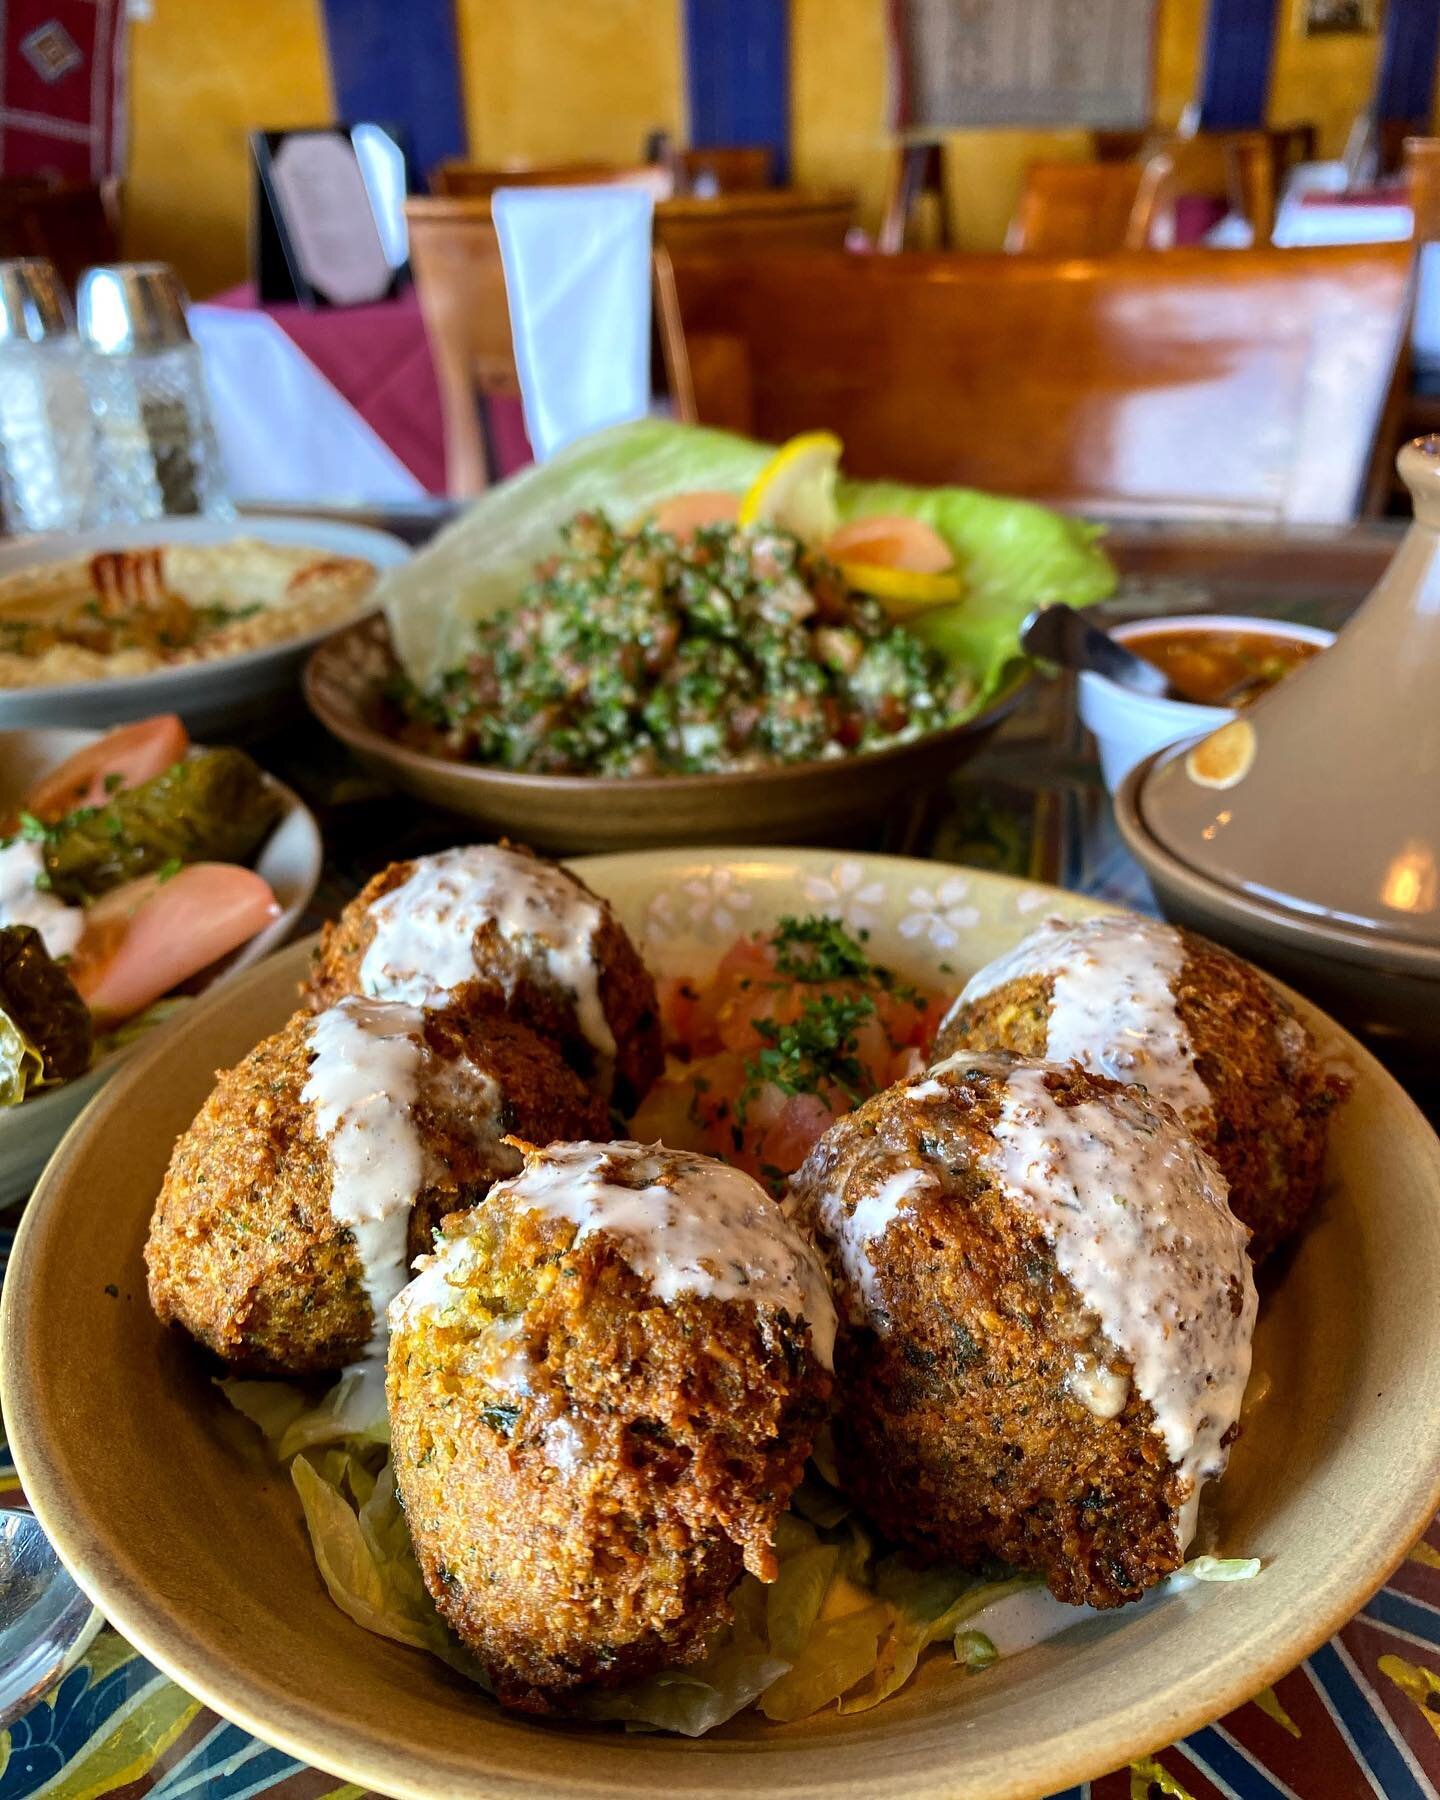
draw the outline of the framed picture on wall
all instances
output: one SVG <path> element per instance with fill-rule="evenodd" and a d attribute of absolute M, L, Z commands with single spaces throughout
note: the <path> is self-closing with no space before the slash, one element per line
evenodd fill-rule
<path fill-rule="evenodd" d="M 364 304 L 387 298 L 396 291 L 407 266 L 408 250 L 403 205 L 407 187 L 407 157 L 400 133 L 373 122 L 252 133 L 251 143 L 256 178 L 252 214 L 252 264 L 261 301 L 296 300 L 310 308 Z"/>
<path fill-rule="evenodd" d="M 1300 24 L 1302 35 L 1309 36 L 1345 34 L 1374 34 L 1379 30 L 1381 0 L 1300 0 Z"/>

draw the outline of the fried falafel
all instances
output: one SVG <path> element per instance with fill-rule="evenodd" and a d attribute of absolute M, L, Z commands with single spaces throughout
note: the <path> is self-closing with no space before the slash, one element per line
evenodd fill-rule
<path fill-rule="evenodd" d="M 500 1009 L 558 1044 L 569 1062 L 623 1112 L 633 1108 L 661 1072 L 664 1060 L 655 982 L 610 907 L 569 871 L 516 845 L 465 846 L 385 868 L 325 929 L 303 995 L 316 1011 L 351 993 L 470 1012 Z"/>
<path fill-rule="evenodd" d="M 529 1156 L 523 1173 L 496 1185 L 484 1206 L 447 1222 L 436 1254 L 392 1306 L 388 1386 L 395 1474 L 421 1569 L 441 1616 L 484 1665 L 503 1703 L 533 1712 L 560 1710 L 588 1683 L 612 1684 L 700 1657 L 728 1615 L 728 1595 L 745 1568 L 767 1581 L 775 1575 L 774 1528 L 800 1478 L 828 1400 L 835 1316 L 819 1258 L 752 1178 L 703 1156 L 622 1142 L 561 1145 Z"/>
<path fill-rule="evenodd" d="M 1330 1113 L 1347 1091 L 1345 1080 L 1325 1067 L 1310 1033 L 1284 998 L 1250 965 L 1185 929 L 1118 913 L 1071 924 L 1054 918 L 972 978 L 942 1023 L 934 1052 L 938 1060 L 960 1051 L 1000 1050 L 1080 1065 L 1127 1084 L 1139 1085 L 1173 1106 L 1228 1180 L 1231 1209 L 1251 1231 L 1250 1254 L 1257 1264 L 1299 1228 L 1319 1196 Z"/>
<path fill-rule="evenodd" d="M 542 1143 L 604 1130 L 607 1110 L 549 1044 L 501 1014 L 473 1019 L 351 997 L 318 1017 L 302 1011 L 219 1080 L 197 1117 L 176 1144 L 152 1220 L 146 1255 L 151 1303 L 162 1322 L 177 1324 L 238 1370 L 296 1376 L 339 1369 L 376 1347 L 386 1307 L 445 1213 L 482 1200 L 494 1180 L 519 1168 L 520 1154 L 502 1139 L 512 1131 Z"/>
<path fill-rule="evenodd" d="M 1204 1481 L 1223 1471 L 1248 1375 L 1256 1296 L 1242 1228 L 1226 1206 L 1223 1177 L 1170 1113 L 1143 1094 L 1077 1068 L 964 1052 L 925 1075 L 897 1085 L 835 1122 L 792 1181 L 792 1216 L 826 1254 L 840 1305 L 835 1429 L 843 1476 L 854 1499 L 884 1533 L 923 1554 L 971 1562 L 987 1553 L 1041 1574 L 1059 1599 L 1107 1608 L 1133 1599 L 1183 1563 Z"/>

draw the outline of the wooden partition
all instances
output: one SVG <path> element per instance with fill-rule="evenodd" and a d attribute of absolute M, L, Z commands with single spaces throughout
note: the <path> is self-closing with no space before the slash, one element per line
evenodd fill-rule
<path fill-rule="evenodd" d="M 1355 515 L 1402 339 L 1410 266 L 1408 246 L 1380 245 L 1338 249 L 1126 252 L 1098 259 L 945 255 L 674 258 L 664 311 L 666 348 L 681 416 L 778 440 L 805 429 L 830 427 L 845 440 L 845 469 L 856 475 L 966 484 L 1102 509 L 1263 519 L 1342 520 Z"/>

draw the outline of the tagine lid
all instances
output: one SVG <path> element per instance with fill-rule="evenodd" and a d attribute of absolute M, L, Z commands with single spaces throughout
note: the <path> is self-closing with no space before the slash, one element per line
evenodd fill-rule
<path fill-rule="evenodd" d="M 1385 574 L 1329 650 L 1311 659 L 1229 723 L 1204 739 L 1178 746 L 1158 759 L 1142 783 L 1137 804 L 1146 828 L 1162 847 L 1210 881 L 1297 916 L 1360 929 L 1408 944 L 1440 946 L 1440 438 L 1424 438 L 1403 447 L 1397 465 L 1412 497 L 1414 520 Z"/>

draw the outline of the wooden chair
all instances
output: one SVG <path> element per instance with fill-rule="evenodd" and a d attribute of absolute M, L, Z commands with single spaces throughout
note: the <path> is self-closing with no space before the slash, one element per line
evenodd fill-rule
<path fill-rule="evenodd" d="M 499 396 L 518 398 L 520 391 L 497 235 L 487 201 L 412 199 L 406 203 L 410 261 L 435 368 L 444 427 L 447 487 L 451 497 L 468 498 L 484 491 L 496 477 L 489 430 L 490 401 Z"/>
<path fill-rule="evenodd" d="M 1440 240 L 1440 138 L 1413 136 L 1405 139 L 1403 165 L 1407 190 L 1414 217 L 1413 236 L 1418 243 L 1428 243 Z"/>
<path fill-rule="evenodd" d="M 677 193 L 690 193 L 699 179 L 712 178 L 720 194 L 762 191 L 774 186 L 774 152 L 768 145 L 737 145 L 679 149 L 672 152 L 667 160 L 677 176 Z"/>
<path fill-rule="evenodd" d="M 640 182 L 653 183 L 658 171 L 649 164 L 617 165 L 594 161 L 537 166 L 487 167 L 452 159 L 441 163 L 430 173 L 430 186 L 432 195 L 455 198 L 489 199 L 500 186 L 550 186 Z"/>
<path fill-rule="evenodd" d="M 520 393 L 500 251 L 489 198 L 415 197 L 406 202 L 411 264 L 436 370 L 444 423 L 448 491 L 456 498 L 482 493 L 497 474 L 490 439 L 490 404 L 496 397 L 516 398 Z M 743 255 L 775 248 L 839 250 L 853 212 L 853 198 L 776 191 L 658 202 L 655 211 L 655 242 L 682 254 Z"/>
<path fill-rule="evenodd" d="M 1025 256 L 796 256 L 676 260 L 660 290 L 662 333 L 679 416 L 780 440 L 802 430 L 828 426 L 845 440 L 845 468 L 855 475 L 969 484 L 1105 511 L 1263 520 L 1343 521 L 1355 514 L 1403 329 L 1410 262 L 1408 246 L 1376 245 L 1336 249 L 1128 252 L 1087 260 Z"/>
<path fill-rule="evenodd" d="M 71 292 L 86 267 L 117 260 L 119 253 L 118 220 L 118 188 L 114 182 L 100 185 L 23 177 L 0 179 L 0 258 L 48 257 Z"/>
<path fill-rule="evenodd" d="M 1040 163 L 1028 167 L 1016 212 L 1006 238 L 1006 251 L 1058 255 L 1098 255 L 1122 249 L 1144 249 L 1149 243 L 1161 200 L 1172 175 L 1169 159 L 1162 154 L 1143 162 Z"/>
<path fill-rule="evenodd" d="M 1153 154 L 1167 156 L 1170 166 L 1168 185 L 1170 205 L 1182 195 L 1215 198 L 1250 224 L 1255 245 L 1269 244 L 1274 231 L 1277 183 L 1275 157 L 1269 136 L 1263 131 L 1223 133 L 1197 133 L 1188 137 L 1174 137 L 1155 147 Z"/>

